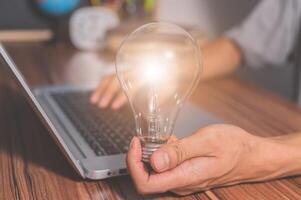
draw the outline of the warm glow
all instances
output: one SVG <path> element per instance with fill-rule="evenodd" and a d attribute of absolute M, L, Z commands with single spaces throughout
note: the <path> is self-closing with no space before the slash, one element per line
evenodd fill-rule
<path fill-rule="evenodd" d="M 167 59 L 173 59 L 175 56 L 173 52 L 171 51 L 166 51 L 164 54 Z"/>
<path fill-rule="evenodd" d="M 144 67 L 143 70 L 143 77 L 142 75 L 143 81 L 145 81 L 152 85 L 161 83 L 165 75 L 164 68 L 159 65 L 158 63 L 152 62 L 147 65 L 149 66 Z"/>

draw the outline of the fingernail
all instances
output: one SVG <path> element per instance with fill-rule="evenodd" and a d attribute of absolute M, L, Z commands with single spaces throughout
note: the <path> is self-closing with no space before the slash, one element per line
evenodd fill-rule
<path fill-rule="evenodd" d="M 160 151 L 160 150 L 154 153 L 157 155 L 155 155 L 154 164 L 156 169 L 160 171 L 165 170 L 169 168 L 169 164 L 170 160 L 168 154 L 164 151 Z"/>

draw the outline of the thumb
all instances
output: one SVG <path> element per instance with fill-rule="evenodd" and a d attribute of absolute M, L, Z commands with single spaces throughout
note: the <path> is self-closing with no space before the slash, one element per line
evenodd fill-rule
<path fill-rule="evenodd" d="M 157 172 L 162 172 L 173 168 L 185 161 L 195 157 L 203 156 L 207 156 L 211 155 L 212 149 L 211 145 L 208 145 L 208 140 L 206 135 L 200 134 L 195 134 L 193 135 L 176 141 L 165 145 L 153 153 L 150 159 L 150 163 L 153 169 Z"/>

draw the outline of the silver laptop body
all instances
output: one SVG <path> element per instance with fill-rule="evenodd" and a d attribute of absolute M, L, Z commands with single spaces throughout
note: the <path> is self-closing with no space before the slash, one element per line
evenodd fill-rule
<path fill-rule="evenodd" d="M 54 86 L 34 88 L 30 88 L 26 82 L 23 76 L 2 45 L 0 45 L 0 65 L 4 66 L 8 70 L 18 83 L 23 91 L 29 102 L 49 131 L 50 134 L 74 168 L 83 178 L 94 179 L 100 179 L 127 174 L 126 168 L 125 153 L 116 153 L 112 154 L 108 153 L 101 155 L 95 153 L 95 150 L 83 135 L 83 130 L 78 128 L 79 124 L 75 123 L 66 112 L 53 96 L 62 94 L 67 95 L 71 93 L 86 93 L 94 89 L 90 87 L 69 86 L 65 85 L 61 86 Z M 181 112 L 178 118 L 175 129 L 175 133 L 177 137 L 181 138 L 191 134 L 201 127 L 214 123 L 220 123 L 221 120 L 201 110 L 191 103 L 187 103 Z M 118 124 L 119 123 L 118 119 L 113 119 L 112 123 Z M 128 142 L 132 138 L 123 138 Z M 119 112 L 117 111 L 109 111 L 112 112 Z M 89 132 L 84 134 L 90 134 Z"/>

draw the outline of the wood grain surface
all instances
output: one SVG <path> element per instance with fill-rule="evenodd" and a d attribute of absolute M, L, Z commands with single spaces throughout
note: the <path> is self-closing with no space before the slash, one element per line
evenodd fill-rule
<path fill-rule="evenodd" d="M 301 199 L 301 177 L 293 177 L 262 183 L 243 184 L 224 188 L 220 188 L 184 197 L 179 197 L 169 193 L 157 195 L 143 196 L 137 195 L 129 176 L 118 177 L 100 181 L 83 180 L 73 169 L 50 137 L 47 131 L 31 108 L 18 88 L 5 70 L 1 66 L 0 73 L 0 183 L 0 199 L 52 199 L 57 200 L 64 199 L 124 199 L 128 200 L 141 199 L 200 199 L 204 200 L 211 199 L 297 199 Z M 301 130 L 301 113 L 299 108 L 293 104 L 264 90 L 248 84 L 234 77 L 229 77 L 225 79 L 215 80 L 200 84 L 192 99 L 204 109 L 223 119 L 227 123 L 237 125 L 254 134 L 266 137 L 275 135 L 286 134 Z M 51 83 L 65 84 L 76 79 L 77 74 L 73 73 L 71 77 L 67 74 L 74 69 L 74 57 L 81 53 L 67 45 L 54 45 L 35 43 L 31 44 L 7 44 L 6 46 L 15 61 L 31 85 L 43 85 Z M 96 56 L 109 62 L 112 56 L 105 52 L 99 52 Z"/>

